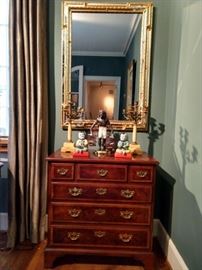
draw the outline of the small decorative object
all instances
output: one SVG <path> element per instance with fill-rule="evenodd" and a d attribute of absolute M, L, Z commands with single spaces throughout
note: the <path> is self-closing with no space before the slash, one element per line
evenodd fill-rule
<path fill-rule="evenodd" d="M 87 134 L 86 139 L 87 137 L 88 142 L 88 146 L 91 147 L 91 146 L 94 147 L 96 146 L 96 138 L 97 138 L 96 134 Z"/>
<path fill-rule="evenodd" d="M 115 150 L 116 152 L 117 144 L 117 139 L 115 137 L 113 133 L 109 136 L 107 136 L 106 143 L 106 147 L 107 155 L 110 156 L 114 156 Z"/>
<path fill-rule="evenodd" d="M 65 115 L 65 119 L 68 127 L 67 132 L 67 142 L 64 142 L 62 149 L 61 147 L 61 152 L 66 153 L 72 153 L 74 150 L 74 145 L 72 141 L 72 131 L 71 118 L 72 112 L 71 105 L 71 101 L 70 101 L 66 104 L 61 105 L 63 106 L 64 113 Z"/>
<path fill-rule="evenodd" d="M 130 151 L 129 146 L 128 135 L 125 133 L 121 133 L 120 136 L 120 140 L 118 142 L 116 151 L 114 155 L 117 158 L 125 158 L 130 159 L 132 157 Z"/>
<path fill-rule="evenodd" d="M 81 131 L 78 134 L 78 138 L 75 144 L 75 152 L 73 154 L 74 157 L 87 157 L 89 156 L 88 147 L 88 142 L 86 138 L 85 132 Z"/>
<path fill-rule="evenodd" d="M 130 106 L 126 109 L 128 110 L 123 110 L 123 114 L 126 119 L 129 120 L 133 121 L 133 129 L 132 138 L 132 142 L 129 146 L 129 147 L 131 154 L 137 155 L 141 155 L 143 152 L 140 145 L 137 142 L 137 125 L 140 120 L 141 122 L 141 118 L 144 113 L 145 113 L 139 106 L 137 101 L 135 101 L 133 106 Z"/>
<path fill-rule="evenodd" d="M 98 142 L 99 150 L 97 152 L 98 156 L 101 156 L 106 155 L 106 144 L 107 132 L 107 128 L 109 127 L 111 128 L 110 122 L 107 116 L 107 113 L 103 110 L 99 110 L 99 114 L 98 117 L 91 127 L 90 130 L 92 135 L 92 131 L 93 129 L 97 124 L 98 128 Z"/>
<path fill-rule="evenodd" d="M 82 116 L 84 111 L 83 108 L 80 107 L 76 108 L 73 106 L 72 105 L 72 101 L 70 101 L 66 104 L 63 104 L 63 108 L 65 119 L 65 125 L 66 123 L 68 127 L 67 134 L 67 142 L 64 142 L 62 149 L 61 147 L 61 152 L 66 153 L 70 153 L 74 152 L 74 144 L 72 140 L 72 122 L 71 124 L 72 119 L 81 119 L 81 115 Z"/>

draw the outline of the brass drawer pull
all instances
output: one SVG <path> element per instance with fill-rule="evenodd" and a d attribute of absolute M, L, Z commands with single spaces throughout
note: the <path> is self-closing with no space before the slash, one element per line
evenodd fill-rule
<path fill-rule="evenodd" d="M 148 171 L 147 171 L 139 170 L 141 171 L 137 171 L 136 173 L 138 177 L 144 178 L 148 173 Z"/>
<path fill-rule="evenodd" d="M 127 219 L 131 219 L 134 214 L 134 212 L 129 210 L 122 210 L 124 211 L 120 211 L 120 216 L 123 218 L 129 220 Z"/>
<path fill-rule="evenodd" d="M 131 241 L 133 236 L 132 234 L 124 233 L 123 234 L 119 234 L 119 239 L 123 241 L 125 243 L 127 243 Z"/>
<path fill-rule="evenodd" d="M 101 216 L 106 214 L 106 210 L 104 209 L 98 208 L 100 209 L 95 209 L 94 212 L 95 214 Z"/>
<path fill-rule="evenodd" d="M 96 194 L 101 195 L 105 195 L 107 192 L 107 188 L 96 188 Z"/>
<path fill-rule="evenodd" d="M 57 169 L 57 174 L 61 176 L 64 176 L 68 173 L 69 169 L 61 168 L 59 169 Z"/>
<path fill-rule="evenodd" d="M 97 169 L 97 174 L 102 177 L 104 177 L 108 174 L 108 170 L 103 169 L 99 169 L 98 171 Z"/>
<path fill-rule="evenodd" d="M 121 196 L 125 198 L 129 199 L 133 197 L 135 193 L 135 191 L 127 189 L 125 190 L 121 190 Z"/>
<path fill-rule="evenodd" d="M 67 235 L 70 240 L 75 241 L 79 239 L 80 235 L 80 233 L 76 232 L 68 232 L 68 235 Z"/>
<path fill-rule="evenodd" d="M 73 188 L 69 188 L 69 194 L 73 196 L 74 197 L 76 197 L 82 194 L 82 189 L 80 188 L 75 187 Z"/>
<path fill-rule="evenodd" d="M 102 231 L 95 231 L 94 234 L 96 237 L 101 238 L 105 236 L 106 234 L 106 232 Z"/>
<path fill-rule="evenodd" d="M 72 208 L 74 209 L 69 209 L 68 212 L 70 216 L 75 218 L 79 217 L 80 214 L 82 210 L 80 209 Z"/>

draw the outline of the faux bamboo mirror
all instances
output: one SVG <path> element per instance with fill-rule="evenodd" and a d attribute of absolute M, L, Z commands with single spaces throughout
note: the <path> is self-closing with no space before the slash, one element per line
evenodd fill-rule
<path fill-rule="evenodd" d="M 124 4 L 112 3 L 72 2 L 64 0 L 62 11 L 62 129 L 89 129 L 98 115 L 99 108 L 106 111 L 110 120 L 113 130 L 132 130 L 134 123 L 139 131 L 146 131 L 148 127 L 150 79 L 150 58 L 152 23 L 152 15 L 153 7 L 151 3 L 126 3 Z"/>

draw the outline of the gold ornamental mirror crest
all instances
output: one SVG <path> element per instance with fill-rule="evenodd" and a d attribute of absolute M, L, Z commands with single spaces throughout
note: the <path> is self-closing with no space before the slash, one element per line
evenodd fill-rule
<path fill-rule="evenodd" d="M 130 67 L 130 75 L 127 65 L 125 68 L 125 79 L 121 78 L 120 81 L 120 91 L 114 101 L 114 108 L 118 103 L 117 113 L 117 117 L 113 116 L 110 120 L 113 130 L 123 130 L 132 131 L 135 123 L 138 131 L 147 131 L 148 127 L 149 104 L 150 88 L 150 67 L 151 49 L 152 27 L 152 22 L 153 4 L 149 2 L 135 3 L 107 3 L 79 2 L 72 2 L 64 0 L 62 7 L 62 129 L 70 129 L 69 138 L 71 142 L 71 129 L 90 129 L 96 117 L 86 113 L 86 109 L 90 104 L 94 103 L 96 99 L 91 98 L 90 103 L 82 100 L 91 94 L 87 94 L 87 88 L 84 87 L 85 83 L 84 77 L 90 77 L 83 73 L 79 75 L 79 71 L 71 72 L 74 68 L 73 61 L 74 54 L 73 41 L 73 30 L 75 27 L 73 17 L 76 15 L 86 15 L 90 18 L 90 16 L 98 15 L 119 16 L 130 15 L 134 14 L 140 17 L 140 40 L 138 57 L 135 59 L 136 65 L 132 70 Z M 110 84 L 115 77 L 110 75 L 111 81 L 105 81 L 105 77 L 101 76 L 103 81 L 95 82 L 88 82 L 92 89 L 96 83 L 99 85 L 100 89 Z M 137 111 L 133 112 L 134 104 L 138 104 L 139 119 L 136 122 L 132 115 L 136 115 Z M 76 92 L 73 88 L 74 76 L 77 77 L 77 84 L 81 86 L 82 91 L 80 89 Z M 134 74 L 134 70 L 136 70 L 135 76 L 136 86 L 135 95 L 134 92 L 132 81 Z M 82 46 L 85 42 L 85 38 L 78 43 Z M 82 71 L 86 68 L 85 63 L 78 67 L 83 67 Z M 97 104 L 97 113 L 101 106 Z M 94 20 L 94 26 L 99 24 Z M 85 20 L 82 25 L 89 23 Z M 108 43 L 108 36 L 105 43 Z M 101 55 L 97 58 L 101 60 Z M 98 61 L 97 66 L 100 65 Z"/>

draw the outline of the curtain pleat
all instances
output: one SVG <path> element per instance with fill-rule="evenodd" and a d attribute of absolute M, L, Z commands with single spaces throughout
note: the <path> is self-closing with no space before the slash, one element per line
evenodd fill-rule
<path fill-rule="evenodd" d="M 10 115 L 11 123 L 10 127 L 9 150 L 10 195 L 8 240 L 7 247 L 13 247 L 19 242 L 30 239 L 32 243 L 36 243 L 44 238 L 46 210 L 46 169 L 45 158 L 47 154 L 47 146 L 48 142 L 47 135 L 48 128 L 47 79 L 46 24 L 46 0 L 10 0 L 10 82 L 10 105 L 11 111 Z"/>

